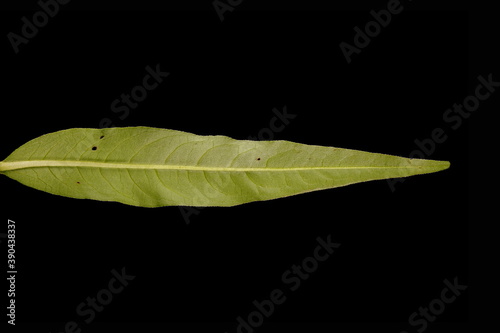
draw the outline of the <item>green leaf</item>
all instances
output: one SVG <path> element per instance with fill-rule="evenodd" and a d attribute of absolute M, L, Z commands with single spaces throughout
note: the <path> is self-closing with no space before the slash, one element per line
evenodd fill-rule
<path fill-rule="evenodd" d="M 91 129 L 78 128 L 61 131 L 41 136 L 23 145 L 0 163 L 0 173 L 31 187 L 54 194 L 75 198 L 114 201 L 130 205 L 148 207 L 171 206 L 231 206 L 256 201 L 267 200 L 372 180 L 403 177 L 440 171 L 449 167 L 449 162 L 404 158 L 395 156 L 329 147 L 307 145 L 284 141 L 258 141 L 236 140 L 223 136 L 200 136 L 180 131 L 143 127 Z"/>

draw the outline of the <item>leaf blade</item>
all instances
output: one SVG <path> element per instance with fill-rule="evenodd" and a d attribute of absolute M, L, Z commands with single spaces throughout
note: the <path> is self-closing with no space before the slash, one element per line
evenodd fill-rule
<path fill-rule="evenodd" d="M 222 136 L 201 136 L 184 132 L 146 127 L 129 127 L 102 129 L 71 129 L 48 134 L 32 140 L 19 148 L 0 163 L 0 172 L 28 186 L 51 193 L 70 197 L 120 202 L 134 206 L 153 207 L 176 205 L 187 206 L 231 206 L 254 201 L 267 200 L 371 180 L 403 177 L 443 170 L 449 167 L 449 162 L 443 161 L 419 160 L 339 148 L 307 145 L 285 141 L 259 141 L 237 140 Z"/>

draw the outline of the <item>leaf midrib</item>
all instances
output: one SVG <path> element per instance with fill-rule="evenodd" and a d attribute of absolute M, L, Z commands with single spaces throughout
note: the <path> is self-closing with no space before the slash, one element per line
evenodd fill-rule
<path fill-rule="evenodd" d="M 128 169 L 159 170 L 173 170 L 196 171 L 231 172 L 269 172 L 292 171 L 323 170 L 329 170 L 334 169 L 338 170 L 347 169 L 408 169 L 415 168 L 419 169 L 430 168 L 446 168 L 446 162 L 443 161 L 443 164 L 425 166 L 419 165 L 397 166 L 346 166 L 308 167 L 247 167 L 243 168 L 235 167 L 221 167 L 199 166 L 159 164 L 146 164 L 124 163 L 85 161 L 39 160 L 25 161 L 0 162 L 0 172 L 10 171 L 29 168 L 54 167 L 77 167 L 90 168 L 113 169 Z"/>

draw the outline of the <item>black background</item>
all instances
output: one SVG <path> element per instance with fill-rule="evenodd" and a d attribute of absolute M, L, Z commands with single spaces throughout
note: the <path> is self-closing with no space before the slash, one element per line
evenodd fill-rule
<path fill-rule="evenodd" d="M 298 328 L 302 330 L 416 332 L 408 323 L 408 316 L 441 295 L 444 278 L 469 284 L 468 243 L 468 147 L 471 128 L 468 119 L 455 131 L 442 118 L 445 111 L 473 92 L 479 74 L 486 76 L 491 72 L 473 73 L 470 67 L 467 12 L 458 11 L 429 11 L 405 9 L 348 64 L 338 46 L 342 41 L 353 44 L 354 28 L 372 20 L 369 10 L 384 8 L 384 2 L 360 11 L 296 10 L 245 10 L 245 2 L 221 22 L 209 2 L 203 10 L 107 11 L 79 11 L 70 3 L 15 55 L 7 38 L 1 43 L 2 118 L 0 127 L 1 160 L 25 142 L 46 133 L 74 127 L 98 127 L 103 118 L 110 118 L 115 126 L 152 126 L 208 135 L 220 134 L 243 140 L 269 126 L 273 107 L 297 115 L 274 139 L 407 156 L 417 147 L 414 141 L 429 138 L 433 128 L 443 128 L 448 137 L 428 158 L 452 161 L 449 171 L 408 178 L 393 191 L 385 180 L 227 208 L 204 208 L 186 220 L 177 206 L 153 209 L 60 197 L 37 191 L 2 176 L 2 230 L 6 230 L 6 219 L 16 220 L 17 280 L 17 328 L 60 333 L 67 321 L 78 321 L 83 332 L 135 327 L 139 330 L 159 328 L 180 331 L 236 332 L 237 316 L 246 317 L 254 308 L 252 301 L 268 299 L 272 289 L 286 290 L 287 299 L 257 331 L 279 332 Z M 318 237 L 330 236 L 342 246 L 292 293 L 281 280 L 282 273 L 312 254 Z M 88 325 L 75 312 L 77 305 L 107 286 L 112 270 L 123 268 L 136 278 Z M 157 66 L 171 75 L 123 120 L 110 109 L 111 102 L 143 81 L 146 66 Z M 469 294 L 467 290 L 427 327 L 427 332 L 465 331 L 468 320 Z M 11 31 L 19 33 L 26 11 L 4 11 L 0 25 L 4 36 Z M 487 100 L 478 112 L 490 108 Z"/>

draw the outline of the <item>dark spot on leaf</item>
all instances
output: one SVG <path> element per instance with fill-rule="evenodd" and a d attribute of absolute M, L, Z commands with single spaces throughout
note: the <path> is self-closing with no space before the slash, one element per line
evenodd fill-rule
<path fill-rule="evenodd" d="M 260 157 L 256 159 L 259 161 L 262 159 Z"/>
<path fill-rule="evenodd" d="M 97 150 L 97 148 L 95 145 L 93 148 L 92 146 L 92 150 L 95 150 L 93 151 Z"/>
<path fill-rule="evenodd" d="M 104 135 L 100 136 L 100 139 L 103 139 L 104 137 Z"/>
<path fill-rule="evenodd" d="M 78 184 L 80 184 L 80 182 L 75 182 Z"/>

